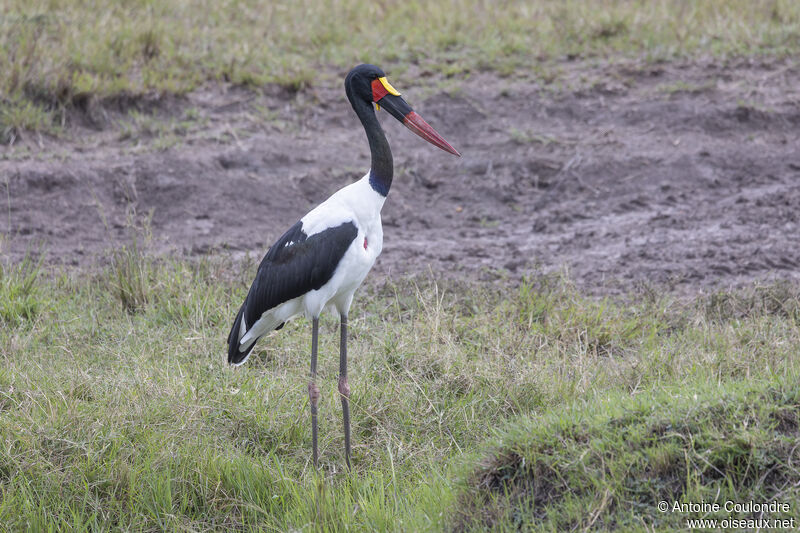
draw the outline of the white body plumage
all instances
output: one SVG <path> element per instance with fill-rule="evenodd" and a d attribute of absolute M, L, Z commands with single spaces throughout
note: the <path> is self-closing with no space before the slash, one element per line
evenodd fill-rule
<path fill-rule="evenodd" d="M 323 286 L 264 311 L 260 318 L 250 327 L 242 320 L 239 341 L 240 347 L 246 347 L 249 343 L 271 331 L 281 324 L 301 315 L 311 318 L 319 316 L 324 309 L 334 309 L 341 315 L 347 315 L 355 292 L 371 269 L 382 250 L 383 234 L 380 213 L 386 197 L 376 192 L 370 184 L 368 172 L 363 178 L 339 190 L 301 219 L 303 233 L 308 237 L 351 221 L 358 231 L 356 237 L 349 246 L 336 267 L 331 278 Z M 295 242 L 286 242 L 283 246 L 293 246 Z M 246 362 L 247 357 L 237 364 Z"/>

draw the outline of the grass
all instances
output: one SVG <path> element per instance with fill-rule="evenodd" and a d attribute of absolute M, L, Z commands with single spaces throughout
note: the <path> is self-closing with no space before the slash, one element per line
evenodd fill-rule
<path fill-rule="evenodd" d="M 23 322 L 34 319 L 48 304 L 41 295 L 38 282 L 42 261 L 34 261 L 29 254 L 19 264 L 0 267 L 0 324 L 10 327 L 16 326 Z"/>
<path fill-rule="evenodd" d="M 628 302 L 585 298 L 567 279 L 545 275 L 498 287 L 425 279 L 378 280 L 359 295 L 350 318 L 354 472 L 345 473 L 340 409 L 336 391 L 338 332 L 336 320 L 322 320 L 320 354 L 321 472 L 310 467 L 310 430 L 306 390 L 310 336 L 308 325 L 300 319 L 264 341 L 245 367 L 229 369 L 223 359 L 229 322 L 246 291 L 254 265 L 237 266 L 214 256 L 197 262 L 150 258 L 141 247 L 128 247 L 105 269 L 92 273 L 44 272 L 34 263 L 4 269 L 0 306 L 15 310 L 21 286 L 28 301 L 0 331 L 0 522 L 11 530 L 72 531 L 252 530 L 397 531 L 535 527 L 549 529 L 570 525 L 627 529 L 639 514 L 660 528 L 674 529 L 679 518 L 656 516 L 654 498 L 708 498 L 717 488 L 723 496 L 783 499 L 798 510 L 796 452 L 786 444 L 796 430 L 800 341 L 800 290 L 796 285 L 778 284 L 677 302 L 651 289 Z M 142 279 L 120 291 L 119 277 L 132 270 Z M 551 486 L 542 502 L 531 486 Z"/>
<path fill-rule="evenodd" d="M 258 0 L 153 2 L 141 0 L 126 2 L 71 0 L 55 3 L 43 0 L 8 0 L 0 9 L 0 132 L 8 143 L 27 130 L 58 129 L 70 107 L 86 108 L 95 99 L 132 96 L 148 92 L 183 93 L 212 80 L 257 86 L 274 82 L 294 90 L 318 83 L 340 83 L 340 71 L 360 62 L 374 62 L 397 74 L 415 64 L 424 73 L 460 77 L 482 69 L 515 76 L 540 76 L 541 64 L 553 59 L 623 57 L 657 60 L 704 55 L 722 57 L 760 55 L 790 57 L 800 51 L 800 5 L 791 0 L 727 0 L 630 2 L 621 0 L 516 1 L 450 0 L 445 2 L 385 4 L 360 0 L 268 2 Z"/>
<path fill-rule="evenodd" d="M 800 387 L 796 380 L 780 378 L 721 384 L 696 383 L 673 387 L 654 395 L 625 396 L 615 392 L 606 399 L 515 422 L 500 439 L 494 450 L 478 465 L 459 501 L 457 530 L 518 530 L 555 531 L 599 529 L 634 531 L 694 529 L 687 520 L 736 518 L 742 520 L 757 518 L 792 519 L 800 525 L 800 450 L 797 444 L 800 437 Z M 775 500 L 788 504 L 789 509 L 763 514 L 725 508 L 725 502 L 769 502 Z M 689 512 L 675 506 L 696 502 L 718 503 L 718 510 Z M 662 501 L 669 506 L 663 511 L 656 506 Z"/>

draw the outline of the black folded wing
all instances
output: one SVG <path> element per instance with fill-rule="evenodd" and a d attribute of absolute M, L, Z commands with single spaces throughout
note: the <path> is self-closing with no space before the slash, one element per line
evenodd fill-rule
<path fill-rule="evenodd" d="M 331 279 L 339 263 L 358 233 L 357 227 L 351 220 L 309 236 L 303 231 L 302 222 L 296 223 L 270 248 L 260 264 L 254 281 L 244 302 L 237 315 L 228 338 L 229 349 L 228 360 L 236 365 L 248 355 L 252 343 L 242 352 L 239 345 L 241 322 L 243 318 L 248 328 L 252 327 L 265 312 L 283 303 L 300 296 L 310 291 L 319 289 Z"/>

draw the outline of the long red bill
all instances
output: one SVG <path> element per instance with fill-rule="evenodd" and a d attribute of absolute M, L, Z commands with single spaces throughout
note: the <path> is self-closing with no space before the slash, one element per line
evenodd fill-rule
<path fill-rule="evenodd" d="M 443 150 L 460 157 L 460 153 L 454 148 L 443 138 L 419 115 L 415 112 L 411 111 L 403 118 L 403 124 L 410 130 L 427 141 Z"/>

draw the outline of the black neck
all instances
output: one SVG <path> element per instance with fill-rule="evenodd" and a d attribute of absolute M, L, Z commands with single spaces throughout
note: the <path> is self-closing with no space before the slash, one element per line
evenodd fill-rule
<path fill-rule="evenodd" d="M 370 183 L 373 189 L 383 196 L 387 195 L 391 186 L 393 178 L 393 160 L 389 144 L 374 111 L 372 104 L 360 99 L 355 99 L 353 107 L 365 130 L 369 143 L 371 155 Z"/>

